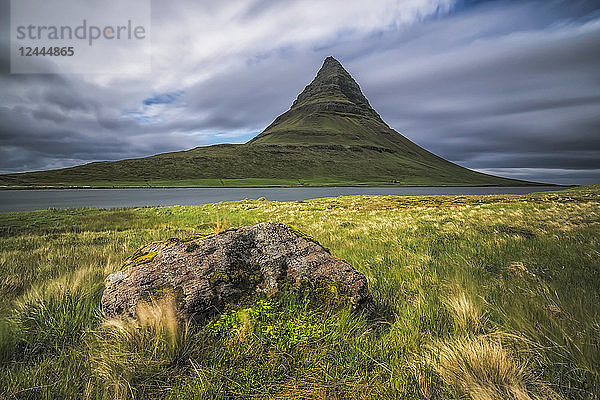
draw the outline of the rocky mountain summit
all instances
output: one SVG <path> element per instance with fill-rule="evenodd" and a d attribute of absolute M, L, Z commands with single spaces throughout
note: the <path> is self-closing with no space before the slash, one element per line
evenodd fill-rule
<path fill-rule="evenodd" d="M 330 56 L 326 58 L 321 68 L 318 72 L 315 78 L 296 99 L 291 108 L 293 110 L 302 109 L 316 111 L 332 111 L 336 110 L 350 114 L 373 117 L 383 122 L 377 112 L 372 108 L 367 99 L 363 94 L 358 84 L 344 68 L 339 61 Z"/>

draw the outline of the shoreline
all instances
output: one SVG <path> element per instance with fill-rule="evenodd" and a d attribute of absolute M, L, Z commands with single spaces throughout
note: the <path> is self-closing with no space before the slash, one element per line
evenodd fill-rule
<path fill-rule="evenodd" d="M 306 201 L 327 198 L 341 198 L 351 196 L 397 197 L 416 198 L 449 197 L 476 199 L 497 196 L 524 196 L 534 193 L 549 193 L 572 189 L 574 188 L 565 186 L 475 187 L 423 187 L 281 187 L 251 188 L 247 187 L 221 188 L 119 188 L 123 190 L 109 188 L 93 190 L 89 188 L 16 190 L 0 190 L 0 213 L 37 211 L 49 209 L 68 209 L 89 208 L 108 209 L 123 208 L 185 206 L 241 201 L 247 199 L 263 199 L 275 202 L 283 202 Z"/>
<path fill-rule="evenodd" d="M 78 190 L 101 189 L 105 190 L 134 189 L 246 189 L 279 189 L 286 188 L 290 189 L 295 188 L 515 188 L 538 187 L 573 188 L 583 185 L 572 184 L 568 185 L 552 184 L 538 183 L 540 184 L 522 185 L 512 185 L 508 186 L 498 185 L 409 185 L 405 186 L 401 185 L 309 185 L 298 186 L 290 185 L 257 186 L 253 185 L 249 186 L 41 186 L 0 186 L 0 191 L 25 190 Z"/>

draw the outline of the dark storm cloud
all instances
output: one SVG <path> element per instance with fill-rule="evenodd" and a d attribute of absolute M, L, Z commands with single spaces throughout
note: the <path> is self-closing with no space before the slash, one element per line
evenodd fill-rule
<path fill-rule="evenodd" d="M 596 1 L 455 1 L 406 0 L 386 0 L 366 10 L 363 1 L 347 0 L 343 11 L 333 2 L 294 1 L 196 2 L 181 0 L 175 3 L 153 2 L 153 76 L 149 77 L 54 75 L 0 75 L 0 171 L 9 172 L 68 166 L 90 161 L 141 156 L 222 142 L 243 142 L 269 124 L 279 114 L 287 110 L 298 93 L 310 82 L 325 56 L 334 54 L 356 78 L 374 107 L 391 126 L 430 151 L 467 167 L 516 178 L 564 183 L 584 183 L 600 181 L 600 51 L 600 15 Z"/>

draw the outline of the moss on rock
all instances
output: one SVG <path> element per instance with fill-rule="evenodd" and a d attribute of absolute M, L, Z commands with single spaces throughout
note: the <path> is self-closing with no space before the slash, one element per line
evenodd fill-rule
<path fill-rule="evenodd" d="M 297 227 L 292 225 L 288 225 L 292 233 L 301 238 L 314 243 L 322 247 L 328 252 L 330 252 L 329 249 L 323 246 L 313 237 L 307 234 L 301 230 Z"/>
<path fill-rule="evenodd" d="M 230 280 L 229 276 L 227 272 L 223 270 L 215 270 L 211 275 L 209 279 L 210 286 L 212 287 L 221 282 L 226 283 L 228 283 Z"/>
<path fill-rule="evenodd" d="M 189 253 L 190 252 L 192 252 L 200 247 L 197 243 L 192 242 L 187 246 L 186 247 L 185 251 Z"/>
<path fill-rule="evenodd" d="M 127 267 L 133 265 L 138 265 L 148 263 L 154 260 L 157 254 L 156 252 L 144 252 L 138 249 L 123 265 L 122 267 Z"/>

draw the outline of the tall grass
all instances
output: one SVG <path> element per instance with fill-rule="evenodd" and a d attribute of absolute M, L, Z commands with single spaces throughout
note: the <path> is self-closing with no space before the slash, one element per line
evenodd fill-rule
<path fill-rule="evenodd" d="M 459 291 L 458 293 L 452 294 L 446 299 L 446 305 L 451 312 L 455 324 L 455 328 L 460 331 L 466 333 L 471 333 L 476 334 L 483 331 L 485 327 L 485 322 L 484 317 L 482 314 L 481 306 L 477 305 L 469 295 L 463 291 Z"/>
<path fill-rule="evenodd" d="M 284 203 L 250 200 L 192 207 L 144 208 L 121 210 L 53 210 L 0 216 L 0 399 L 216 398 L 394 399 L 405 398 L 539 399 L 543 398 L 598 399 L 600 391 L 600 188 L 525 196 L 447 197 L 348 197 Z M 127 256 L 145 243 L 170 237 L 213 232 L 262 221 L 284 222 L 301 228 L 366 275 L 377 306 L 374 316 L 353 315 L 345 308 L 327 308 L 298 295 L 242 305 L 201 326 L 178 320 L 169 297 L 140 304 L 137 320 L 104 320 L 99 307 L 105 275 L 118 269 Z"/>
<path fill-rule="evenodd" d="M 104 396 L 116 399 L 124 399 L 132 397 L 153 398 L 166 396 L 169 392 L 175 370 L 186 365 L 190 343 L 188 337 L 189 333 L 187 324 L 181 326 L 176 316 L 175 304 L 173 296 L 166 296 L 159 300 L 140 304 L 137 309 L 137 319 L 114 319 L 104 321 L 100 327 L 93 331 L 93 337 L 88 341 L 90 362 Z"/>
<path fill-rule="evenodd" d="M 559 399 L 558 395 L 551 390 L 544 382 L 530 372 L 525 364 L 514 358 L 502 343 L 501 337 L 485 336 L 479 336 L 468 338 L 461 338 L 441 343 L 435 348 L 433 362 L 436 370 L 446 383 L 454 387 L 461 393 L 474 400 L 501 400 L 505 399 L 524 400 L 536 400 Z"/>

